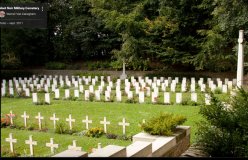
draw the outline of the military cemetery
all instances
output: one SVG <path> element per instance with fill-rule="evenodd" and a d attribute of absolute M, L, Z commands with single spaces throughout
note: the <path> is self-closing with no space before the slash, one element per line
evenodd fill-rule
<path fill-rule="evenodd" d="M 248 45 L 247 41 L 248 29 L 248 4 L 244 1 L 230 1 L 219 0 L 213 1 L 177 0 L 173 1 L 163 0 L 109 1 L 95 0 L 77 0 L 29 1 L 19 0 L 0 3 L 1 80 L 1 158 L 28 157 L 62 157 L 87 157 L 91 158 L 104 157 L 174 157 L 231 158 L 235 157 L 248 158 L 248 119 Z"/>

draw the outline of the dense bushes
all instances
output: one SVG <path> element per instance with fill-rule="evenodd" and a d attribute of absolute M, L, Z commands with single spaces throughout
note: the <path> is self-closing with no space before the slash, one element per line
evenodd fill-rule
<path fill-rule="evenodd" d="M 171 113 L 160 113 L 160 115 L 152 118 L 148 120 L 144 123 L 141 124 L 141 128 L 146 132 L 153 135 L 161 135 L 168 136 L 172 135 L 174 130 L 175 130 L 177 125 L 179 125 L 183 124 L 186 120 L 187 119 L 183 116 L 170 114 Z"/>
<path fill-rule="evenodd" d="M 221 102 L 219 99 L 212 95 L 211 98 L 211 105 L 207 106 L 202 106 L 200 110 L 200 114 L 206 119 L 198 124 L 198 132 L 196 133 L 197 137 L 197 145 L 199 146 L 206 152 L 213 157 L 248 157 L 248 96 L 248 92 L 243 89 L 239 89 L 236 97 L 231 97 L 229 104 Z"/>
<path fill-rule="evenodd" d="M 18 78 L 19 77 L 23 77 L 21 78 L 26 77 L 31 77 L 33 74 L 30 72 L 26 71 L 12 70 L 1 70 L 1 79 L 7 79 L 5 80 L 12 79 L 14 77 Z"/>
<path fill-rule="evenodd" d="M 17 69 L 21 67 L 21 62 L 19 58 L 17 58 L 13 52 L 9 52 L 11 53 L 7 53 L 1 54 L 1 68 L 4 69 Z"/>

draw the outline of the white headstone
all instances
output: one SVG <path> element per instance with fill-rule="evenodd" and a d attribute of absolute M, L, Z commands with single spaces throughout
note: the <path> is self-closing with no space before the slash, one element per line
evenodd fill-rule
<path fill-rule="evenodd" d="M 209 94 L 205 94 L 205 103 L 206 105 L 210 105 L 211 98 Z"/>
<path fill-rule="evenodd" d="M 49 93 L 45 93 L 45 102 L 49 104 L 50 104 L 50 94 Z"/>
<path fill-rule="evenodd" d="M 89 90 L 85 90 L 85 101 L 89 101 L 90 94 Z"/>
<path fill-rule="evenodd" d="M 133 93 L 134 92 L 130 91 L 128 93 L 128 99 L 133 99 Z"/>
<path fill-rule="evenodd" d="M 164 103 L 166 104 L 170 104 L 170 93 L 168 92 L 164 92 Z"/>
<path fill-rule="evenodd" d="M 37 103 L 38 101 L 37 93 L 32 93 L 33 103 Z"/>
<path fill-rule="evenodd" d="M 74 97 L 79 98 L 79 90 L 74 90 Z"/>
<path fill-rule="evenodd" d="M 2 87 L 1 90 L 1 95 L 2 97 L 6 96 L 6 91 L 5 87 Z"/>
<path fill-rule="evenodd" d="M 191 101 L 197 102 L 197 93 L 191 93 Z"/>
<path fill-rule="evenodd" d="M 223 93 L 227 93 L 228 91 L 228 86 L 227 85 L 223 85 L 222 87 L 222 91 Z"/>
<path fill-rule="evenodd" d="M 84 90 L 84 89 L 83 85 L 81 85 L 79 86 L 79 90 L 82 94 Z"/>
<path fill-rule="evenodd" d="M 105 101 L 110 101 L 110 93 L 107 89 L 105 92 Z"/>
<path fill-rule="evenodd" d="M 139 92 L 139 103 L 144 103 L 144 92 Z"/>
<path fill-rule="evenodd" d="M 117 91 L 116 94 L 116 98 L 117 102 L 121 102 L 122 98 L 121 91 Z"/>
<path fill-rule="evenodd" d="M 9 94 L 12 96 L 14 96 L 14 89 L 13 88 L 9 88 Z"/>
<path fill-rule="evenodd" d="M 101 99 L 100 95 L 100 91 L 98 90 L 96 90 L 95 93 L 95 99 L 98 101 L 102 100 Z"/>
<path fill-rule="evenodd" d="M 60 97 L 60 93 L 59 89 L 55 89 L 55 99 L 59 99 Z"/>
<path fill-rule="evenodd" d="M 70 96 L 70 90 L 69 89 L 65 89 L 65 97 L 67 100 Z"/>
<path fill-rule="evenodd" d="M 182 93 L 176 93 L 176 102 L 177 104 L 181 104 L 182 102 Z"/>

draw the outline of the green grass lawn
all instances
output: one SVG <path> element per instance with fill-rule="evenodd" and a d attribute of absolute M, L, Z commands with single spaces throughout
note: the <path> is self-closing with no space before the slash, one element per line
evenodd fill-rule
<path fill-rule="evenodd" d="M 122 135 L 122 126 L 117 125 L 119 121 L 120 123 L 124 117 L 130 126 L 126 127 L 126 136 L 130 137 L 142 131 L 139 126 L 143 119 L 148 119 L 162 112 L 167 112 L 185 116 L 187 120 L 183 125 L 191 126 L 191 143 L 195 143 L 196 122 L 199 122 L 202 118 L 199 114 L 199 110 L 200 106 L 178 105 L 175 104 L 175 93 L 171 93 L 171 101 L 173 105 L 163 105 L 163 92 L 159 92 L 158 104 L 151 104 L 151 97 L 145 97 L 145 104 L 133 103 L 125 103 L 127 99 L 126 95 L 123 95 L 122 102 L 116 102 L 114 90 L 111 94 L 113 102 L 104 102 L 104 95 L 101 95 L 101 102 L 90 102 L 84 101 L 84 97 L 80 93 L 80 98 L 76 100 L 63 100 L 64 94 L 64 88 L 60 88 L 60 100 L 54 100 L 54 93 L 50 92 L 51 98 L 51 105 L 36 105 L 32 103 L 32 98 L 21 98 L 16 95 L 16 93 L 14 98 L 1 97 L 1 113 L 4 115 L 12 111 L 16 116 L 14 119 L 14 124 L 17 128 L 12 129 L 8 127 L 6 128 L 1 128 L 1 156 L 9 156 L 9 143 L 4 140 L 9 136 L 9 133 L 13 133 L 13 137 L 17 139 L 18 143 L 15 144 L 15 151 L 22 156 L 29 156 L 29 146 L 24 143 L 29 137 L 29 135 L 33 135 L 33 139 L 39 144 L 35 147 L 34 156 L 38 157 L 43 156 L 51 156 L 50 149 L 44 145 L 49 142 L 50 138 L 54 138 L 54 142 L 59 144 L 59 147 L 56 152 L 57 153 L 67 149 L 68 145 L 72 144 L 72 140 L 77 140 L 77 146 L 81 146 L 83 150 L 89 152 L 93 148 L 97 148 L 97 143 L 101 143 L 103 147 L 109 144 L 114 144 L 122 146 L 126 146 L 132 143 L 131 140 L 125 140 L 109 139 L 104 136 L 100 138 L 91 138 L 84 136 L 65 134 L 56 134 L 53 125 L 53 121 L 50 120 L 54 112 L 59 119 L 59 123 L 63 123 L 68 131 L 69 129 L 69 125 L 66 121 L 70 113 L 75 121 L 72 125 L 73 127 L 73 131 L 78 133 L 86 129 L 85 124 L 81 122 L 87 114 L 89 118 L 93 123 L 89 124 L 89 128 L 95 127 L 99 127 L 103 128 L 103 125 L 99 123 L 101 122 L 105 116 L 111 124 L 107 126 L 107 132 L 118 135 Z M 38 130 L 38 120 L 34 118 L 37 116 L 39 111 L 44 118 L 42 121 L 42 127 L 46 132 Z M 204 104 L 204 93 L 198 92 L 198 104 Z M 24 114 L 24 110 L 30 118 L 27 120 L 27 129 L 24 127 L 24 119 L 20 116 Z M 190 102 L 190 92 L 185 92 L 182 97 L 184 101 Z M 217 96 L 224 100 L 228 99 L 229 94 L 218 94 Z M 42 101 L 44 100 L 44 93 L 40 92 L 38 95 L 38 99 Z M 139 97 L 134 94 L 134 101 L 137 102 Z M 73 98 L 73 90 L 71 87 L 70 91 Z M 34 128 L 31 132 L 28 128 Z"/>
<path fill-rule="evenodd" d="M 56 112 L 56 117 L 60 118 L 59 122 L 63 122 L 69 129 L 69 124 L 65 120 L 71 114 L 76 121 L 73 124 L 73 129 L 79 132 L 85 130 L 85 124 L 81 122 L 87 114 L 93 123 L 89 125 L 89 128 L 96 127 L 104 128 L 100 123 L 105 115 L 110 122 L 110 126 L 109 124 L 106 132 L 121 135 L 122 133 L 122 127 L 117 124 L 122 121 L 122 118 L 126 118 L 126 121 L 131 124 L 126 129 L 126 135 L 131 136 L 141 132 L 141 130 L 138 125 L 144 119 L 148 119 L 162 112 L 168 112 L 183 115 L 187 117 L 187 121 L 183 124 L 191 126 L 191 144 L 195 141 L 196 126 L 195 122 L 199 121 L 202 117 L 198 114 L 199 110 L 199 106 L 175 105 L 139 104 L 108 102 L 89 102 L 83 101 L 53 100 L 51 105 L 34 105 L 31 98 L 24 99 L 22 98 L 1 98 L 1 113 L 6 114 L 12 111 L 16 116 L 14 119 L 14 124 L 20 128 L 24 126 L 24 122 L 22 117 L 24 110 L 30 117 L 27 121 L 27 126 L 33 126 L 38 131 L 38 120 L 34 118 L 36 117 L 39 111 L 44 118 L 42 122 L 42 128 L 48 129 L 47 132 L 22 130 L 19 129 L 1 128 L 1 156 L 3 151 L 9 150 L 9 144 L 4 139 L 8 137 L 9 133 L 13 133 L 13 137 L 19 141 L 15 145 L 15 151 L 25 157 L 25 149 L 29 155 L 29 148 L 24 142 L 28 139 L 29 135 L 33 135 L 33 139 L 37 141 L 38 145 L 35 147 L 34 156 L 50 156 L 50 148 L 45 147 L 45 143 L 48 143 L 53 136 L 55 142 L 59 144 L 58 152 L 66 149 L 69 144 L 72 144 L 72 140 L 74 139 L 78 141 L 78 146 L 82 146 L 83 150 L 88 151 L 93 147 L 97 147 L 97 143 L 102 143 L 102 147 L 110 144 L 114 144 L 124 146 L 131 144 L 131 141 L 108 139 L 104 136 L 100 138 L 91 138 L 84 136 L 54 134 L 53 123 L 49 118 Z"/>

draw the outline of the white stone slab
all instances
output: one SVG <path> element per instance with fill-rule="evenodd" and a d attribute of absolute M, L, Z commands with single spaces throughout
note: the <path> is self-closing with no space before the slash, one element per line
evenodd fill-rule
<path fill-rule="evenodd" d="M 113 145 L 109 145 L 105 147 L 97 150 L 97 151 L 92 153 L 87 156 L 89 157 L 126 157 L 126 148 L 121 146 Z"/>
<path fill-rule="evenodd" d="M 152 157 L 162 157 L 165 153 L 171 149 L 176 146 L 176 138 L 174 137 L 161 137 L 157 138 L 153 143 L 152 141 Z"/>
<path fill-rule="evenodd" d="M 197 93 L 191 93 L 191 101 L 197 102 Z"/>
<path fill-rule="evenodd" d="M 181 104 L 182 102 L 182 93 L 176 93 L 176 102 L 177 104 Z"/>
<path fill-rule="evenodd" d="M 152 152 L 152 143 L 150 142 L 137 141 L 135 142 L 130 145 L 126 147 L 127 157 L 148 157 Z"/>
<path fill-rule="evenodd" d="M 139 92 L 139 103 L 144 103 L 144 92 Z"/>
<path fill-rule="evenodd" d="M 51 157 L 88 157 L 88 153 L 83 151 L 70 150 L 66 150 L 53 156 Z"/>

